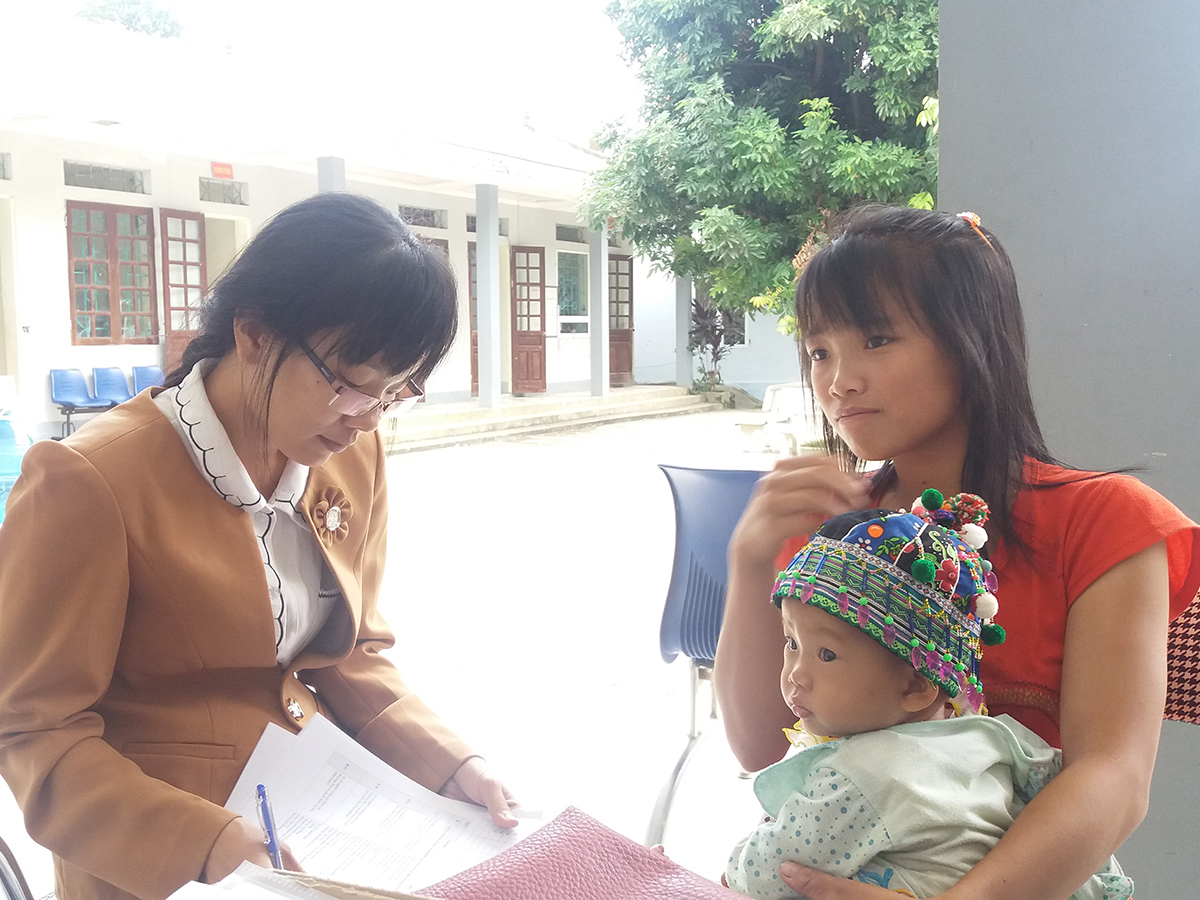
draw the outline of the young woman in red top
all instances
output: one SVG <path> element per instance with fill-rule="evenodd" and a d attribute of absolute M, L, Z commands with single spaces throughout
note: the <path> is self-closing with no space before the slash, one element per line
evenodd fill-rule
<path fill-rule="evenodd" d="M 1167 627 L 1200 588 L 1200 528 L 1159 495 L 1129 476 L 1081 472 L 1055 464 L 1040 433 L 1028 384 L 1024 328 L 1015 278 L 1005 249 L 973 216 L 874 206 L 847 213 L 801 275 L 796 297 L 802 369 L 821 411 L 828 454 L 784 460 L 761 481 L 730 542 L 728 603 L 716 657 L 715 682 L 730 744 L 746 769 L 757 770 L 781 758 L 789 746 L 782 730 L 793 718 L 780 699 L 777 683 L 782 633 L 778 613 L 767 600 L 777 571 L 821 522 L 836 514 L 866 506 L 909 507 L 925 488 L 980 494 L 991 506 L 992 561 L 1005 588 L 1005 644 L 988 649 L 981 666 L 992 713 L 1007 712 L 1064 750 L 1064 771 L 1027 807 L 1003 841 L 942 900 L 1006 897 L 1057 900 L 1070 896 L 1129 835 L 1145 815 L 1165 698 Z M 896 895 L 879 888 L 785 863 L 780 877 L 797 892 L 814 900 L 883 900 Z M 869 480 L 855 472 L 861 460 L 887 461 Z"/>

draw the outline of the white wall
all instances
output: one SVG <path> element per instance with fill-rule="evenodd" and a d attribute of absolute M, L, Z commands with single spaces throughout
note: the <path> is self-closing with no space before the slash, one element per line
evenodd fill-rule
<path fill-rule="evenodd" d="M 15 374 L 17 353 L 17 327 L 15 299 L 13 246 L 13 206 L 11 198 L 5 193 L 7 181 L 0 181 L 0 373 L 10 378 Z"/>
<path fill-rule="evenodd" d="M 511 248 L 517 246 L 541 247 L 545 250 L 547 391 L 586 390 L 591 372 L 588 334 L 560 334 L 557 308 L 557 252 L 587 253 L 587 245 L 556 240 L 556 225 L 581 225 L 572 214 L 511 202 L 500 199 L 498 217 L 508 220 L 509 234 L 499 239 L 500 261 L 502 390 L 509 391 L 511 382 Z M 466 400 L 470 391 L 469 296 L 468 243 L 476 241 L 476 235 L 467 231 L 467 216 L 476 214 L 474 197 L 415 191 L 377 183 L 348 179 L 346 189 L 372 197 L 392 209 L 401 204 L 448 210 L 447 229 L 414 227 L 420 236 L 448 241 L 450 262 L 459 284 L 460 335 L 451 351 L 425 387 L 432 401 Z"/>
<path fill-rule="evenodd" d="M 777 319 L 774 315 L 764 314 L 752 319 L 746 318 L 746 344 L 734 347 L 719 366 L 724 383 L 743 388 L 761 400 L 768 385 L 799 381 L 800 375 L 797 347 L 795 336 L 780 335 L 777 326 Z"/>
<path fill-rule="evenodd" d="M 6 261 L 3 284 L 7 319 L 12 323 L 7 364 L 17 383 L 19 413 L 39 437 L 56 432 L 61 418 L 49 398 L 48 372 L 50 368 L 79 368 L 86 373 L 95 366 L 117 366 L 128 372 L 134 365 L 163 365 L 163 344 L 72 345 L 72 322 L 64 203 L 73 200 L 152 209 L 155 229 L 154 270 L 161 286 L 161 244 L 157 241 L 158 210 L 168 207 L 244 218 L 243 233 L 261 224 L 270 210 L 262 203 L 241 207 L 199 201 L 198 176 L 211 174 L 208 160 L 141 153 L 130 149 L 13 132 L 0 132 L 0 147 L 12 155 L 12 180 L 2 184 L 11 199 L 11 234 L 0 226 L 0 258 Z M 149 171 L 149 194 L 138 194 L 69 186 L 63 183 L 63 160 L 80 161 Z M 264 182 L 260 167 L 237 167 L 237 180 Z M 161 310 L 162 286 L 156 290 Z M 160 314 L 160 336 L 164 325 Z"/>
<path fill-rule="evenodd" d="M 0 347 L 0 369 L 16 376 L 20 414 L 39 437 L 57 433 L 61 417 L 49 399 L 49 368 L 79 368 L 86 373 L 95 366 L 163 365 L 163 345 L 73 346 L 64 203 L 74 200 L 153 209 L 156 230 L 160 208 L 203 212 L 209 225 L 208 274 L 210 284 L 233 254 L 273 213 L 316 190 L 315 158 L 310 172 L 234 162 L 234 178 L 249 185 L 249 206 L 199 201 L 199 177 L 211 177 L 211 159 L 191 156 L 145 153 L 129 148 L 0 130 L 0 151 L 12 153 L 12 180 L 0 182 Z M 557 252 L 587 252 L 587 245 L 556 241 L 556 224 L 579 225 L 573 214 L 519 202 L 505 202 L 502 195 L 498 214 L 509 221 L 509 237 L 501 239 L 502 349 L 504 389 L 511 380 L 508 248 L 517 244 L 546 248 L 548 391 L 586 389 L 590 372 L 587 334 L 559 334 L 557 312 Z M 419 191 L 388 182 L 385 177 L 361 178 L 350 172 L 346 189 L 372 197 L 392 210 L 402 204 L 448 210 L 447 229 L 415 228 L 423 236 L 449 241 L 449 259 L 459 281 L 460 339 L 427 385 L 432 400 L 465 400 L 470 394 L 468 270 L 466 216 L 475 213 L 474 196 Z M 149 194 L 136 194 L 63 185 L 63 159 L 149 171 Z M 162 309 L 161 246 L 156 232 L 155 260 L 158 302 Z M 646 309 L 635 307 L 635 318 Z M 165 325 L 160 314 L 160 338 Z"/>
<path fill-rule="evenodd" d="M 634 370 L 638 383 L 674 383 L 676 375 L 675 362 L 675 280 L 673 275 L 652 272 L 648 261 L 637 257 L 634 262 L 635 303 Z M 746 318 L 746 344 L 732 348 L 719 367 L 724 383 L 741 387 L 760 399 L 768 385 L 798 381 L 800 376 L 796 344 L 793 337 L 781 335 L 776 328 L 777 319 L 772 315 L 761 315 L 754 319 Z M 691 366 L 692 380 L 700 376 L 694 352 Z"/>
<path fill-rule="evenodd" d="M 675 280 L 672 275 L 652 272 L 649 261 L 641 256 L 633 259 L 634 308 L 634 347 L 633 351 L 634 377 L 635 382 L 650 384 L 675 383 L 676 373 L 675 338 Z"/>

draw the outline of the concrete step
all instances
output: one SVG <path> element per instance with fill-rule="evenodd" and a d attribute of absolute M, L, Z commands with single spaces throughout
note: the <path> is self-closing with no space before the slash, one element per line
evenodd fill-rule
<path fill-rule="evenodd" d="M 504 396 L 499 409 L 481 408 L 476 400 L 460 403 L 422 405 L 408 414 L 385 420 L 380 428 L 388 454 L 435 448 L 477 440 L 500 439 L 520 435 L 609 422 L 712 411 L 722 407 L 681 387 L 670 385 L 637 385 L 611 390 L 607 397 L 599 398 L 584 392 L 513 397 Z"/>

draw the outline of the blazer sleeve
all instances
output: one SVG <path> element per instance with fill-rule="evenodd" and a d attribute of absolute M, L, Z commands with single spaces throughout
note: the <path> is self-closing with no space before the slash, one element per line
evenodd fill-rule
<path fill-rule="evenodd" d="M 109 484 L 87 459 L 67 445 L 48 441 L 36 443 L 24 457 L 22 473 L 9 498 L 6 522 L 0 530 L 0 769 L 22 809 L 30 836 L 66 861 L 141 897 L 163 897 L 200 874 L 214 840 L 235 815 L 208 801 L 150 777 L 103 740 L 105 722 L 94 708 L 109 687 L 120 648 L 129 593 L 129 548 L 119 506 Z"/>
<path fill-rule="evenodd" d="M 394 645 L 394 635 L 378 611 L 378 599 L 386 556 L 387 506 L 386 473 L 382 441 L 377 434 L 371 506 L 361 567 L 362 602 L 356 639 L 349 655 L 335 664 L 305 671 L 305 679 L 315 690 L 321 705 L 362 745 L 401 772 L 431 790 L 440 790 L 464 761 L 477 754 L 405 685 L 393 663 L 380 653 Z"/>

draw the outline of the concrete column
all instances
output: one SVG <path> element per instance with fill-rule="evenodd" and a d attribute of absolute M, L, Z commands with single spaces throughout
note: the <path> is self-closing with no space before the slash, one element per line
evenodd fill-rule
<path fill-rule="evenodd" d="M 318 157 L 317 164 L 318 193 L 333 192 L 346 192 L 345 161 L 342 157 L 329 157 Z"/>
<path fill-rule="evenodd" d="M 676 278 L 676 384 L 690 388 L 695 380 L 692 352 L 689 348 L 690 341 L 689 337 L 691 317 L 692 295 L 693 286 L 691 278 Z"/>
<path fill-rule="evenodd" d="M 499 243 L 498 189 L 496 185 L 478 184 L 476 188 L 477 312 L 479 403 L 481 407 L 499 409 L 501 401 L 501 320 Z"/>
<path fill-rule="evenodd" d="M 609 334 L 609 298 L 608 279 L 609 275 L 607 231 L 589 231 L 589 317 L 591 392 L 592 396 L 607 397 L 610 387 Z"/>

